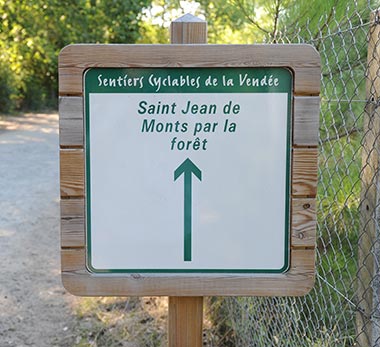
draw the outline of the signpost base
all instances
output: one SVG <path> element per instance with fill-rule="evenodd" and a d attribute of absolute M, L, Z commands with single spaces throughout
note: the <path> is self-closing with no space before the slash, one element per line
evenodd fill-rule
<path fill-rule="evenodd" d="M 203 297 L 169 297 L 169 334 L 168 332 L 169 347 L 202 347 L 203 304 Z"/>

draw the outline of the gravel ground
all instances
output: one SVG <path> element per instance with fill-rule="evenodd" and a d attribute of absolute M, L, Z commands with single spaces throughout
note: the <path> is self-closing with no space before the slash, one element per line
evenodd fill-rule
<path fill-rule="evenodd" d="M 58 141 L 58 116 L 54 114 L 27 114 L 20 117 L 0 117 L 0 347 L 10 346 L 14 347 L 33 346 L 40 347 L 73 346 L 75 337 L 73 333 L 76 320 L 73 313 L 74 298 L 63 289 L 60 279 L 59 238 L 59 186 Z"/>

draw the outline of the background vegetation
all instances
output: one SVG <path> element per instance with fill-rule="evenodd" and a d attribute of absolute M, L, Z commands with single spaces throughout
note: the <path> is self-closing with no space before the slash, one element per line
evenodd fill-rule
<path fill-rule="evenodd" d="M 149 5 L 149 0 L 134 0 L 130 1 L 120 0 L 105 1 L 89 0 L 0 0 L 0 112 L 5 113 L 17 110 L 38 110 L 57 107 L 57 58 L 61 49 L 69 43 L 133 43 L 139 38 L 140 22 L 142 9 Z"/>
<path fill-rule="evenodd" d="M 207 19 L 209 26 L 209 43 L 233 43 L 282 42 L 286 32 L 286 39 L 302 35 L 301 31 L 307 27 L 315 39 L 331 28 L 321 25 L 324 14 L 328 14 L 333 7 L 335 20 L 348 16 L 350 11 L 346 1 L 330 0 L 315 0 L 311 1 L 299 0 L 206 0 L 192 1 L 166 0 L 76 0 L 0 0 L 0 112 L 7 113 L 18 110 L 38 110 L 46 108 L 57 108 L 57 58 L 60 50 L 66 45 L 72 43 L 169 43 L 167 27 L 171 20 L 178 17 L 188 10 Z M 362 8 L 366 6 L 366 1 L 360 0 Z"/>

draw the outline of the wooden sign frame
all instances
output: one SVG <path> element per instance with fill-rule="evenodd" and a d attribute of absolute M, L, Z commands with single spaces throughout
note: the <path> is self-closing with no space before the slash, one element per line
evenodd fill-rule
<path fill-rule="evenodd" d="M 62 50 L 59 57 L 60 166 L 62 280 L 66 289 L 73 294 L 84 296 L 149 296 L 153 295 L 174 296 L 292 296 L 305 294 L 313 287 L 316 229 L 316 209 L 315 198 L 317 190 L 318 134 L 320 77 L 320 58 L 314 47 L 307 45 L 69 45 Z M 83 74 L 88 69 L 97 67 L 123 68 L 230 67 L 284 67 L 293 71 L 293 97 L 291 167 L 290 267 L 287 272 L 278 274 L 194 273 L 153 274 L 149 273 L 113 274 L 93 274 L 86 269 L 85 231 L 85 148 L 83 90 Z"/>

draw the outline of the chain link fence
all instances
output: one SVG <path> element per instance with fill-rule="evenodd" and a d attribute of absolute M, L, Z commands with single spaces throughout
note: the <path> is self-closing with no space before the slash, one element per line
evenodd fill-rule
<path fill-rule="evenodd" d="M 205 342 L 207 346 L 234 346 L 238 347 L 287 346 L 297 347 L 348 346 L 371 347 L 380 346 L 380 152 L 380 13 L 376 12 L 377 4 L 371 1 L 365 2 L 347 1 L 346 13 L 338 18 L 334 8 L 317 20 L 312 18 L 296 29 L 289 30 L 285 28 L 268 37 L 267 42 L 290 43 L 310 43 L 320 52 L 322 63 L 319 158 L 318 215 L 316 262 L 316 280 L 314 289 L 305 297 L 267 298 L 254 297 L 208 298 L 205 328 Z"/>

